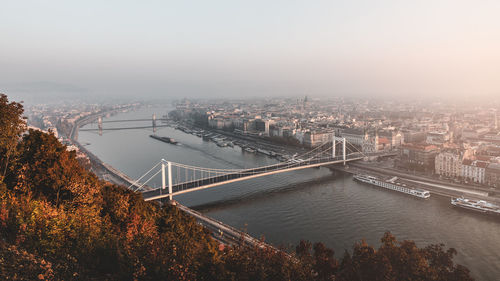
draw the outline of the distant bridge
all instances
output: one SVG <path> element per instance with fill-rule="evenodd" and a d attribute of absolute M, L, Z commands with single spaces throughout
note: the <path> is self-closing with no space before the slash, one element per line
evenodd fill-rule
<path fill-rule="evenodd" d="M 167 118 L 161 118 L 157 119 L 156 114 L 152 114 L 152 118 L 148 119 L 143 118 L 141 119 L 131 119 L 109 120 L 102 120 L 102 116 L 98 116 L 97 121 L 98 119 L 98 128 L 93 128 L 81 129 L 78 131 L 83 131 L 98 132 L 101 136 L 103 131 L 127 130 L 130 129 L 147 129 L 152 128 L 155 133 L 157 128 L 169 126 L 167 125 L 157 125 L 157 120 L 163 121 L 167 121 L 172 120 Z M 105 123 L 120 123 L 141 122 L 145 121 L 151 121 L 153 125 L 149 126 L 138 126 L 120 127 L 116 127 L 104 128 L 103 125 Z"/>
<path fill-rule="evenodd" d="M 146 201 L 168 198 L 172 200 L 173 196 L 196 191 L 226 184 L 274 174 L 309 168 L 331 165 L 341 163 L 345 165 L 348 162 L 362 159 L 368 156 L 361 152 L 353 145 L 346 141 L 346 139 L 333 136 L 332 141 L 327 142 L 302 155 L 293 157 L 286 161 L 271 165 L 246 169 L 219 169 L 199 167 L 182 164 L 169 161 L 163 159 L 132 184 L 128 188 L 138 191 L 142 191 L 143 196 Z M 146 184 L 161 172 L 162 184 L 161 188 L 153 189 Z M 140 181 L 146 178 L 148 176 L 150 177 L 142 183 Z"/>

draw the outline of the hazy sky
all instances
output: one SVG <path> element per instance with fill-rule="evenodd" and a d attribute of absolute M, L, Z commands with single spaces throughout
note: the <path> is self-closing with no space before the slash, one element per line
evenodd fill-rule
<path fill-rule="evenodd" d="M 500 96 L 500 1 L 475 0 L 389 1 L 378 0 L 354 1 L 258 1 L 218 0 L 202 1 L 89 1 L 55 1 L 0 0 L 0 91 L 13 92 L 35 87 L 42 82 L 50 90 L 52 85 L 60 90 L 114 95 L 203 96 L 243 96 L 294 95 L 331 96 L 335 95 L 434 96 Z"/>

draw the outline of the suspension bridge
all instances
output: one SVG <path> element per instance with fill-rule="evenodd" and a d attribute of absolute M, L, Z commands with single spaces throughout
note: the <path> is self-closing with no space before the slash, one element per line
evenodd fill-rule
<path fill-rule="evenodd" d="M 346 164 L 347 162 L 359 160 L 368 156 L 363 153 L 355 146 L 350 143 L 344 138 L 333 136 L 331 141 L 325 143 L 301 155 L 293 157 L 286 161 L 266 166 L 244 169 L 219 169 L 187 165 L 170 161 L 163 159 L 130 185 L 129 188 L 135 191 L 142 192 L 143 198 L 147 201 L 167 198 L 171 201 L 174 196 L 235 182 L 242 181 L 264 176 L 309 168 L 325 166 L 336 164 Z M 161 187 L 157 188 L 153 188 L 147 185 L 151 180 L 159 175 L 161 173 Z"/>

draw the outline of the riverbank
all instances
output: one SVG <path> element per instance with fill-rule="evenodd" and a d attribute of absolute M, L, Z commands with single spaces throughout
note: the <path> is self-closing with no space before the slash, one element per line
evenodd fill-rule
<path fill-rule="evenodd" d="M 198 222 L 210 230 L 211 230 L 213 238 L 220 243 L 226 245 L 234 245 L 243 244 L 251 247 L 268 248 L 272 249 L 277 252 L 278 251 L 282 251 L 273 246 L 251 236 L 249 234 L 239 230 L 231 226 L 219 221 L 204 215 L 201 213 L 176 202 L 176 206 L 181 210 L 195 218 Z M 286 253 L 288 257 L 292 258 L 292 256 Z"/>
<path fill-rule="evenodd" d="M 125 174 L 100 160 L 99 158 L 89 151 L 82 145 L 78 141 L 78 132 L 79 128 L 88 124 L 96 120 L 100 115 L 114 114 L 118 112 L 123 110 L 123 107 L 118 110 L 100 111 L 81 118 L 75 121 L 71 130 L 69 138 L 74 145 L 89 158 L 92 172 L 102 179 L 118 185 L 129 186 L 134 184 L 134 180 L 133 180 Z"/>
<path fill-rule="evenodd" d="M 338 165 L 330 167 L 333 169 L 353 174 L 365 173 L 369 173 L 377 175 L 396 176 L 412 183 L 418 187 L 429 191 L 433 194 L 446 197 L 460 197 L 462 196 L 474 199 L 491 201 L 492 202 L 500 203 L 500 198 L 496 196 L 490 196 L 485 189 L 470 188 L 464 185 L 452 184 L 442 181 L 405 173 L 392 169 L 382 168 L 376 167 L 369 163 L 349 163 L 349 166 L 342 166 Z"/>
<path fill-rule="evenodd" d="M 281 154 L 282 155 L 292 155 L 296 154 L 299 155 L 307 152 L 307 148 L 299 146 L 282 145 L 263 138 L 254 136 L 237 134 L 235 133 L 217 129 L 200 127 L 192 123 L 186 122 L 182 122 L 174 121 L 174 124 L 178 126 L 183 126 L 189 129 L 194 131 L 201 130 L 207 132 L 211 134 L 216 134 L 228 138 L 230 138 L 232 142 L 237 142 L 242 143 L 241 147 L 250 147 L 257 151 L 257 150 L 272 151 L 277 155 Z"/>

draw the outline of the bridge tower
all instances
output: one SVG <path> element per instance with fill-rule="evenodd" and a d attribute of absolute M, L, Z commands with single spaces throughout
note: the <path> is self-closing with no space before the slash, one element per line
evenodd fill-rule
<path fill-rule="evenodd" d="M 152 121 L 153 131 L 155 134 L 156 130 L 156 115 L 154 112 L 152 116 Z"/>
<path fill-rule="evenodd" d="M 343 164 L 345 167 L 346 163 L 346 138 L 343 138 Z"/>
<path fill-rule="evenodd" d="M 98 119 L 98 123 L 99 135 L 102 136 L 103 124 L 102 126 L 103 121 L 102 120 L 102 116 L 99 116 Z"/>
<path fill-rule="evenodd" d="M 333 132 L 332 145 L 332 157 L 335 158 L 336 156 L 336 139 L 335 132 Z"/>
<path fill-rule="evenodd" d="M 494 120 L 495 118 L 494 122 L 495 130 L 498 130 L 498 119 L 497 112 L 495 109 Z"/>
<path fill-rule="evenodd" d="M 168 170 L 168 191 L 170 195 L 169 196 L 169 200 L 172 201 L 172 181 L 171 162 L 169 161 L 167 161 L 164 159 L 161 160 L 162 164 L 162 188 L 163 190 L 166 189 L 166 173 L 165 168 L 169 169 Z"/>

